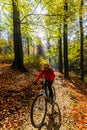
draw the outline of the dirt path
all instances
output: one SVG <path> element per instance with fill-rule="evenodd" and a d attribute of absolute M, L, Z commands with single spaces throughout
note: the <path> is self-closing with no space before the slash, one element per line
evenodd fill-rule
<path fill-rule="evenodd" d="M 46 119 L 44 124 L 42 128 L 38 129 L 35 129 L 32 125 L 30 121 L 30 111 L 32 102 L 34 97 L 37 90 L 37 86 L 35 89 L 35 86 L 31 86 L 31 84 L 32 80 L 36 77 L 37 73 L 37 71 L 36 70 L 32 70 L 32 73 L 22 73 L 13 71 L 9 66 L 3 66 L 3 64 L 0 68 L 0 130 L 87 130 L 87 115 L 86 117 L 87 102 L 86 104 L 87 99 L 85 95 L 86 94 L 80 93 L 84 91 L 78 91 L 77 92 L 76 86 L 73 85 L 74 88 L 72 90 L 70 84 L 68 83 L 65 80 L 57 71 L 56 75 L 56 79 L 54 84 L 56 91 L 56 105 L 54 105 L 55 113 L 58 113 L 58 107 L 60 111 L 60 116 L 61 124 L 58 123 L 57 117 L 56 115 L 58 114 L 52 114 L 51 111 L 51 105 L 48 105 L 48 109 Z M 72 105 L 74 109 L 73 111 L 72 109 Z M 70 113 L 73 112 L 73 115 Z M 69 86 L 67 86 L 68 84 L 69 84 Z M 75 121 L 74 119 L 75 116 Z M 76 96 L 75 95 L 76 92 Z"/>
<path fill-rule="evenodd" d="M 61 126 L 58 126 L 60 125 L 56 123 L 56 125 L 54 125 L 55 121 L 54 123 L 54 116 L 55 115 L 51 115 L 51 108 L 52 108 L 50 104 L 48 107 L 48 111 L 49 115 L 48 113 L 46 117 L 45 123 L 42 128 L 38 129 L 39 130 L 60 130 L 58 129 L 63 130 L 67 130 L 68 128 L 68 126 L 70 122 L 70 114 L 71 108 L 70 108 L 72 101 L 70 98 L 70 95 L 69 88 L 64 85 L 64 83 L 62 83 L 61 79 L 57 76 L 56 75 L 56 80 L 54 84 L 56 91 L 56 103 L 55 108 L 57 113 L 58 109 L 58 105 L 61 113 L 61 118 L 60 116 L 61 120 Z M 38 130 L 32 126 L 30 122 L 30 117 L 29 119 L 29 125 L 25 126 L 26 127 L 22 129 L 24 130 Z M 53 116 L 53 118 L 51 117 Z"/>

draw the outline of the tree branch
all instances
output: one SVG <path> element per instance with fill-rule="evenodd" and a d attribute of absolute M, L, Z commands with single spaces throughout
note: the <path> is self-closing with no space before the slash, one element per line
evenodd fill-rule
<path fill-rule="evenodd" d="M 56 16 L 63 16 L 65 15 L 57 14 L 29 14 L 25 16 L 24 16 L 20 22 L 22 22 L 26 17 L 31 16 L 49 16 L 47 17 Z"/>

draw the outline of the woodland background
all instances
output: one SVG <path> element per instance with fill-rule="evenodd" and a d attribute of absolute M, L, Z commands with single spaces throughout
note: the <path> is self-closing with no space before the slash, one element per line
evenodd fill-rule
<path fill-rule="evenodd" d="M 56 74 L 60 79 L 56 80 L 62 82 L 63 84 L 62 86 L 58 85 L 59 88 L 61 88 L 61 92 L 62 94 L 60 99 L 67 100 L 65 96 L 68 94 L 62 90 L 68 88 L 68 92 L 70 92 L 70 98 L 73 102 L 69 107 L 67 103 L 67 105 L 62 107 L 64 112 L 70 108 L 71 108 L 70 118 L 68 124 L 66 120 L 67 130 L 87 130 L 87 1 L 85 0 L 7 0 L 0 0 L 0 129 L 3 130 L 10 129 L 15 130 L 22 130 L 23 126 L 29 125 L 29 112 L 32 101 L 32 99 L 38 91 L 36 88 L 31 86 L 32 82 L 42 67 L 45 62 L 49 62 L 51 66 L 55 69 Z M 66 130 L 64 126 L 64 130 Z"/>
<path fill-rule="evenodd" d="M 69 78 L 69 73 L 71 72 L 75 72 L 81 79 L 82 80 L 87 77 L 87 12 L 87 4 L 86 0 L 60 0 L 56 1 L 50 0 L 46 1 L 40 0 L 29 0 L 31 1 L 25 0 L 16 0 L 18 1 L 12 0 L 5 1 L 0 0 L 0 61 L 3 62 L 7 62 L 11 61 L 12 62 L 12 66 L 14 69 L 18 69 L 21 71 L 25 71 L 26 69 L 24 65 L 25 62 L 29 63 L 33 63 L 33 61 L 37 62 L 38 64 L 42 65 L 44 61 L 43 62 L 44 59 L 49 60 L 50 64 L 53 66 L 62 73 L 64 73 L 65 77 L 65 78 Z M 40 60 L 39 62 L 37 61 Z"/>

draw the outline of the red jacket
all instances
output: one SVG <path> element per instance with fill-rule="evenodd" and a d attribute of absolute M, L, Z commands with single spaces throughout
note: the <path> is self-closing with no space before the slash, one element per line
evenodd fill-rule
<path fill-rule="evenodd" d="M 38 82 L 41 77 L 44 76 L 45 80 L 49 80 L 54 81 L 55 77 L 54 70 L 50 69 L 49 69 L 46 71 L 43 69 L 39 74 L 37 77 L 35 81 Z"/>

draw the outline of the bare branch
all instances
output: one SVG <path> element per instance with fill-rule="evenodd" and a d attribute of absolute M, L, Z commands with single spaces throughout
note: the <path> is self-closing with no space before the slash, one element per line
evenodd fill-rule
<path fill-rule="evenodd" d="M 29 16 L 34 16 L 32 15 L 37 16 L 46 16 L 50 17 L 55 16 L 63 16 L 65 15 L 57 14 L 29 14 L 25 16 L 24 16 L 22 20 L 21 19 L 21 23 L 25 18 Z"/>
<path fill-rule="evenodd" d="M 41 1 L 42 0 L 39 0 L 38 4 L 36 6 L 33 11 L 32 11 L 30 15 L 33 14 L 39 5 Z M 20 22 L 24 20 L 27 16 L 29 16 L 29 14 L 25 16 L 24 16 Z"/>

